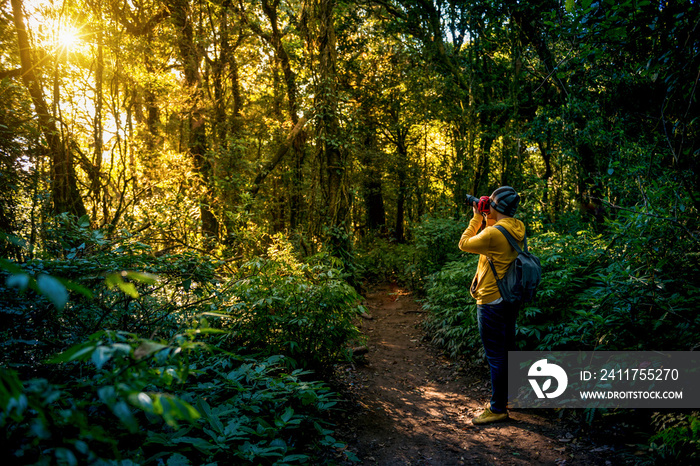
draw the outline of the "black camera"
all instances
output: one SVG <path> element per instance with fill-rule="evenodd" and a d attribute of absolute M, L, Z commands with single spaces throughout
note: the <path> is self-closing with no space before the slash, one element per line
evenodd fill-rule
<path fill-rule="evenodd" d="M 477 205 L 477 210 L 481 213 L 488 213 L 490 209 L 491 205 L 490 198 L 487 196 L 483 196 L 480 198 L 475 197 L 471 195 L 467 194 L 466 199 L 467 203 L 471 206 Z"/>

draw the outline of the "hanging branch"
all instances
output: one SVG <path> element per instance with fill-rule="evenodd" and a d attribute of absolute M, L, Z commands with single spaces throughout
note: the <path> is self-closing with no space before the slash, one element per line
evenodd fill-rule
<path fill-rule="evenodd" d="M 256 177 L 253 183 L 253 187 L 248 191 L 252 198 L 256 196 L 260 188 L 260 186 L 267 176 L 273 171 L 292 146 L 295 140 L 300 134 L 305 124 L 311 117 L 311 115 L 305 115 L 299 119 L 297 123 L 287 136 L 286 140 L 282 144 L 278 149 L 273 157 L 261 170 Z"/>

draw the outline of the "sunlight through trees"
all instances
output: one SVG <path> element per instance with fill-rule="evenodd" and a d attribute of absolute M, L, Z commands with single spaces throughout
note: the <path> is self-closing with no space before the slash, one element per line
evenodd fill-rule
<path fill-rule="evenodd" d="M 322 371 L 347 355 L 345 349 L 355 337 L 361 286 L 372 281 L 397 281 L 425 295 L 433 319 L 427 324 L 435 342 L 456 355 L 475 354 L 474 322 L 468 319 L 468 280 L 475 265 L 458 253 L 457 241 L 469 208 L 465 195 L 485 196 L 501 185 L 512 185 L 523 198 L 518 214 L 546 264 L 541 300 L 524 310 L 519 336 L 524 348 L 628 348 L 654 344 L 668 348 L 698 349 L 697 286 L 700 206 L 699 9 L 695 0 L 465 1 L 447 0 L 11 0 L 0 4 L 0 290 L 6 362 L 19 361 L 1 382 L 20 391 L 0 400 L 31 400 L 35 408 L 55 396 L 38 388 L 59 371 L 41 362 L 76 344 L 60 364 L 92 363 L 105 389 L 93 397 L 122 422 L 118 443 L 136 433 L 134 416 L 157 417 L 170 429 L 182 422 L 198 422 L 210 406 L 169 397 L 167 390 L 180 385 L 199 397 L 206 389 L 187 385 L 188 367 L 178 355 L 207 345 L 243 355 L 225 362 L 196 353 L 199 366 L 223 371 L 209 382 L 221 402 L 250 415 L 247 407 L 222 397 L 245 376 L 248 391 L 276 379 L 299 405 L 270 407 L 271 418 L 231 428 L 230 437 L 245 439 L 233 455 L 224 441 L 211 443 L 203 426 L 189 442 L 200 462 L 260 457 L 244 433 L 250 428 L 275 458 L 296 461 L 291 444 L 274 443 L 274 435 L 305 425 L 325 439 L 323 417 L 333 401 L 320 385 L 304 390 L 298 373 L 281 378 L 279 354 Z M 88 425 L 88 407 L 77 393 L 70 408 L 53 406 L 44 413 L 59 427 L 74 423 L 86 434 L 69 447 L 48 447 L 42 430 L 35 430 L 31 446 L 44 445 L 56 461 L 109 457 L 115 445 L 79 452 L 84 439 L 111 435 Z M 9 415 L 20 433 L 32 431 L 26 410 Z M 159 430 L 149 441 L 173 447 L 175 440 Z M 19 381 L 35 376 L 40 380 L 29 396 Z M 65 375 L 84 391 L 89 384 L 69 370 Z M 151 381 L 164 394 L 139 396 Z M 139 383 L 124 389 L 119 378 L 131 374 Z M 159 375 L 135 363 L 143 358 Z M 329 434 L 328 449 L 340 448 Z M 23 440 L 16 451 L 31 452 Z M 63 408 L 77 417 L 67 422 Z M 322 404 L 305 404 L 316 396 Z"/>

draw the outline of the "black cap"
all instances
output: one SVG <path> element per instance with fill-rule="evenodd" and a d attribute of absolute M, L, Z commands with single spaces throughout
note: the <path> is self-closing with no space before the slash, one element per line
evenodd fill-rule
<path fill-rule="evenodd" d="M 502 186 L 494 191 L 491 196 L 493 209 L 505 215 L 512 217 L 515 215 L 520 199 L 520 197 L 513 187 L 507 186 Z"/>

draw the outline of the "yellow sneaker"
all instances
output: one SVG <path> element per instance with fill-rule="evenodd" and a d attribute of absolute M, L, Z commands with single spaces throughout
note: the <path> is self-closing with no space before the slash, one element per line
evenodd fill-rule
<path fill-rule="evenodd" d="M 494 413 L 487 407 L 483 413 L 477 417 L 472 419 L 472 423 L 476 425 L 483 425 L 495 423 L 505 421 L 509 419 L 509 416 L 507 412 L 501 413 Z"/>

